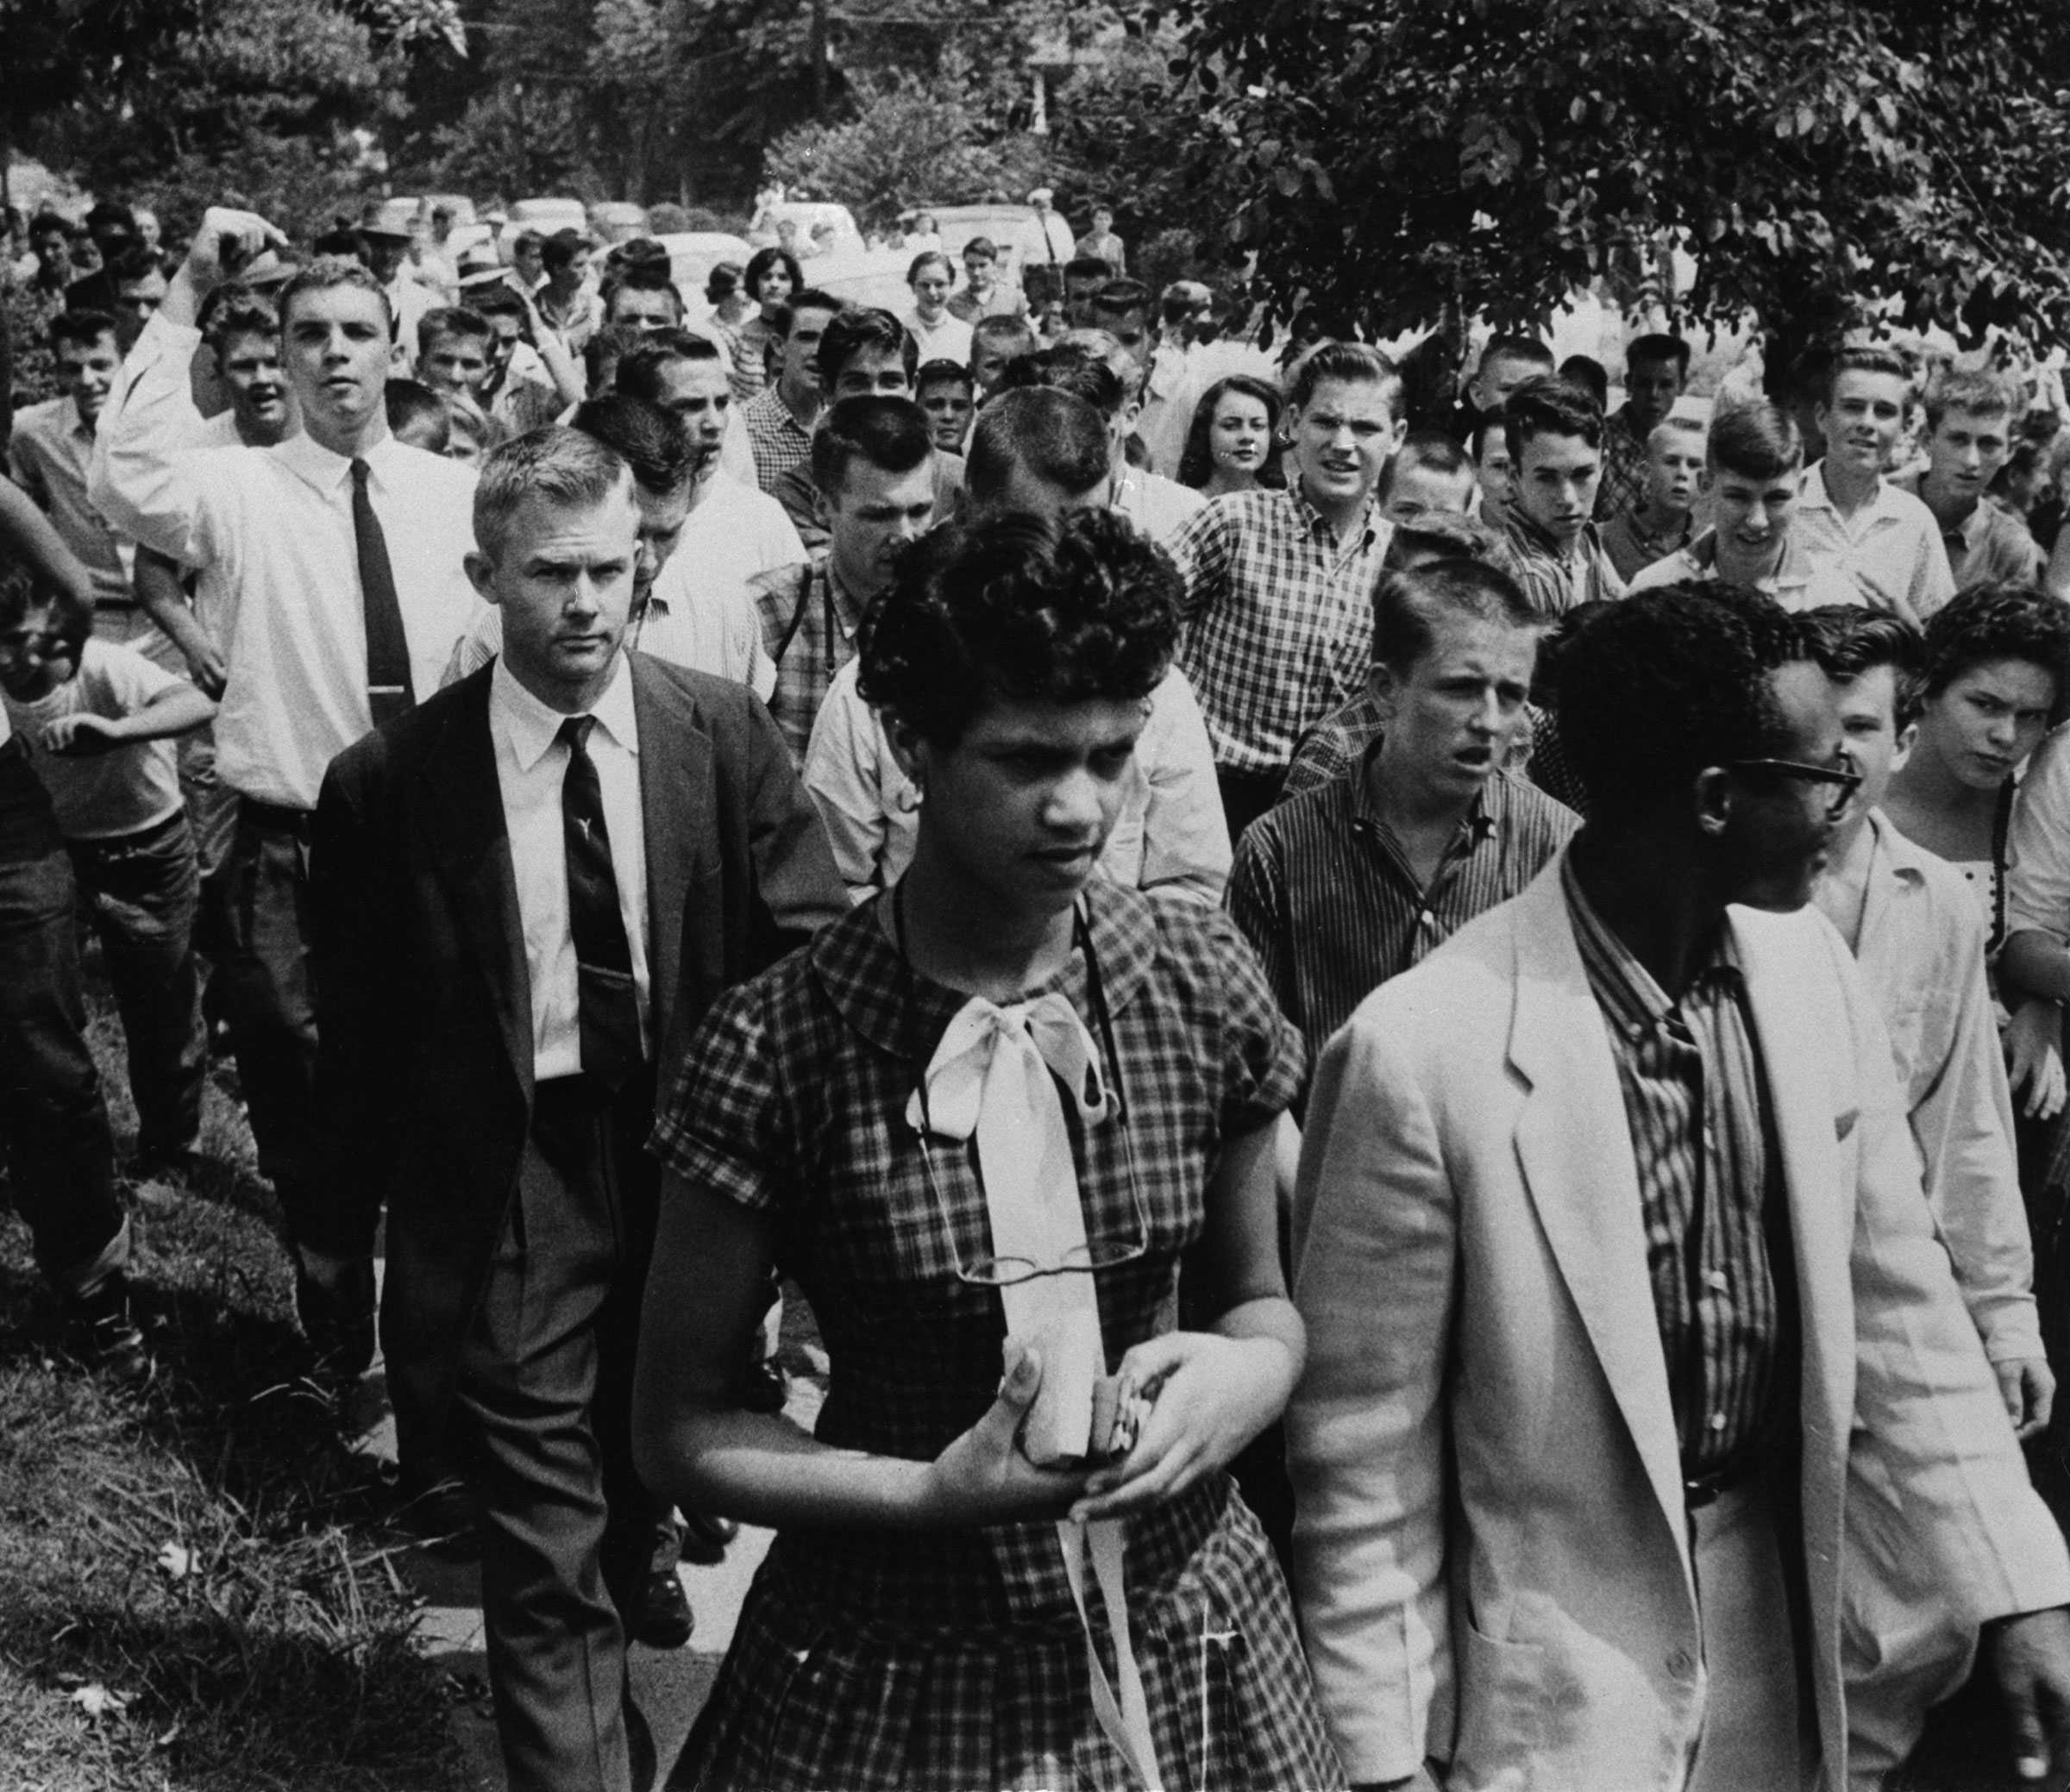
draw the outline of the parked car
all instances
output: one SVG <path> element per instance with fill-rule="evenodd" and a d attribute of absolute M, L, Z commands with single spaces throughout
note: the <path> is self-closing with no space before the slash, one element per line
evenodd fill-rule
<path fill-rule="evenodd" d="M 422 203 L 418 195 L 393 196 L 381 201 L 362 214 L 361 223 L 384 231 L 402 234 L 411 232 L 422 214 Z"/>
<path fill-rule="evenodd" d="M 655 238 L 669 254 L 671 279 L 694 314 L 701 311 L 703 286 L 713 266 L 724 260 L 745 264 L 754 252 L 745 238 L 724 232 L 673 232 L 662 234 Z"/>
<path fill-rule="evenodd" d="M 1017 285 L 1019 278 L 1019 244 L 1022 230 L 1037 216 L 1032 207 L 1023 204 L 993 203 L 945 206 L 917 206 L 914 210 L 931 214 L 937 222 L 944 251 L 955 260 L 960 271 L 962 251 L 968 242 L 979 235 L 988 239 L 1000 250 L 1000 277 Z"/>
<path fill-rule="evenodd" d="M 807 285 L 827 292 L 856 305 L 887 309 L 903 317 L 913 302 L 906 278 L 912 258 L 902 250 L 860 250 L 848 254 L 832 253 L 807 260 L 803 266 Z"/>
<path fill-rule="evenodd" d="M 593 236 L 607 246 L 649 234 L 649 220 L 646 207 L 629 202 L 599 202 L 587 207 L 586 227 Z"/>
<path fill-rule="evenodd" d="M 561 229 L 571 228 L 587 234 L 589 225 L 583 203 L 573 197 L 544 197 L 520 199 L 511 206 L 506 235 L 513 235 L 527 229 L 537 229 L 543 235 L 551 235 Z"/>
<path fill-rule="evenodd" d="M 757 213 L 748 232 L 750 242 L 757 248 L 779 242 L 778 222 L 787 218 L 796 225 L 796 241 L 801 249 L 810 243 L 813 227 L 825 223 L 832 225 L 835 234 L 830 256 L 867 253 L 867 246 L 851 213 L 845 206 L 826 202 L 783 200 L 766 204 Z"/>
<path fill-rule="evenodd" d="M 422 196 L 418 203 L 422 215 L 428 223 L 434 209 L 442 206 L 450 209 L 455 227 L 471 225 L 476 222 L 478 215 L 474 202 L 466 195 L 449 193 L 433 193 Z"/>

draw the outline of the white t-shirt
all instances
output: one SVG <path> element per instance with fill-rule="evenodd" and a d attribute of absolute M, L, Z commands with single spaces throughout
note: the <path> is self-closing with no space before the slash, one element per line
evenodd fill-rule
<path fill-rule="evenodd" d="M 41 698 L 27 703 L 0 692 L 9 725 L 30 749 L 35 770 L 51 799 L 61 832 L 68 839 L 107 840 L 140 832 L 161 823 L 182 806 L 174 741 L 166 739 L 124 744 L 101 754 L 78 757 L 49 753 L 42 745 L 43 730 L 63 717 L 80 713 L 120 720 L 145 707 L 157 694 L 181 682 L 132 649 L 91 637 L 84 645 L 77 674 Z"/>

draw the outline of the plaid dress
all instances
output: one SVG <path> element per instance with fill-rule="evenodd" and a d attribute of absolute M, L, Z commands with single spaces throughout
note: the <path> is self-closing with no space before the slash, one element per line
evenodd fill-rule
<path fill-rule="evenodd" d="M 831 1385 L 816 1432 L 823 1443 L 914 1460 L 930 1460 L 989 1409 L 1000 1373 L 1005 1322 L 998 1292 L 958 1280 L 956 1269 L 988 1250 L 985 1206 L 969 1155 L 936 1146 L 937 1204 L 902 1113 L 920 1068 L 964 997 L 914 974 L 915 1026 L 903 1013 L 900 961 L 871 901 L 720 1003 L 707 1020 L 657 1125 L 655 1148 L 674 1173 L 775 1216 L 781 1264 L 806 1288 L 830 1350 Z M 1081 1632 L 1051 1524 L 1034 1522 L 929 1532 L 791 1528 L 780 1533 L 750 1592 L 733 1643 L 677 1770 L 676 1785 L 822 1792 L 1128 1788 L 1131 1776 L 1095 1720 Z M 1231 922 L 1192 904 L 1102 887 L 1092 899 L 1092 930 L 1120 1061 L 1126 1120 L 1084 1129 L 1067 1103 L 1089 1238 L 1132 1238 L 1138 1223 L 1120 1125 L 1131 1135 L 1147 1255 L 1098 1273 L 1098 1297 L 1109 1361 L 1173 1325 L 1180 1255 L 1201 1231 L 1206 1175 L 1222 1137 L 1267 1123 L 1289 1103 L 1304 1057 Z M 1126 1566 L 1131 1620 L 1160 1759 L 1170 1789 L 1336 1788 L 1344 1781 L 1320 1719 L 1284 1586 L 1258 1526 L 1224 1476 L 1129 1523 Z M 1088 1015 L 1083 960 L 1076 955 L 1052 984 Z M 1108 1635 L 1088 1576 L 1088 1593 L 1104 1659 Z"/>

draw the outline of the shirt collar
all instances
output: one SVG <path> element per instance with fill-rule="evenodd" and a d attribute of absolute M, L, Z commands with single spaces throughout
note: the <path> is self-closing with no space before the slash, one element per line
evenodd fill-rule
<path fill-rule="evenodd" d="M 320 492 L 336 491 L 349 485 L 352 460 L 320 445 L 304 431 L 298 430 L 273 448 L 290 471 Z M 394 461 L 405 451 L 392 435 L 386 435 L 358 456 L 368 464 L 370 491 L 392 491 L 398 487 Z"/>
<path fill-rule="evenodd" d="M 530 774 L 555 743 L 566 716 L 547 705 L 523 686 L 499 655 L 492 674 L 491 699 L 492 719 L 509 741 L 520 772 Z M 630 680 L 621 653 L 610 684 L 588 712 L 595 717 L 598 727 L 621 749 L 637 756 L 638 743 Z"/>
<path fill-rule="evenodd" d="M 1783 555 L 1768 583 L 1776 590 L 1798 587 L 1809 582 L 1813 569 L 1794 530 L 1785 536 Z M 1682 550 L 1681 556 L 1688 561 L 1697 576 L 1716 576 L 1717 555 L 1716 527 L 1704 529 Z"/>
<path fill-rule="evenodd" d="M 1586 551 L 1585 543 L 1595 533 L 1594 523 L 1585 523 L 1581 532 L 1569 543 L 1565 544 L 1530 517 L 1512 496 L 1505 504 L 1504 521 L 1512 536 L 1524 545 L 1568 566 Z"/>
<path fill-rule="evenodd" d="M 1885 869 L 1896 877 L 1922 885 L 1926 880 L 1925 852 L 1894 825 L 1879 808 L 1869 812 L 1868 824 L 1873 836 L 1872 879 Z"/>
<path fill-rule="evenodd" d="M 1467 813 L 1462 818 L 1458 831 L 1467 836 L 1475 846 L 1493 836 L 1507 805 L 1506 774 L 1498 769 L 1483 784 Z M 1384 735 L 1377 737 L 1364 749 L 1351 778 L 1350 818 L 1353 827 L 1364 826 L 1393 831 L 1373 801 L 1369 774 L 1372 763 L 1384 744 Z"/>
<path fill-rule="evenodd" d="M 1594 994 L 1611 1025 L 1631 1037 L 1676 1016 L 1678 1008 L 1648 971 L 1593 910 L 1575 874 L 1571 847 L 1561 857 L 1561 883 L 1584 966 Z M 1741 974 L 1728 928 L 1721 924 L 1712 950 L 1690 987 L 1721 975 L 1735 977 Z"/>
<path fill-rule="evenodd" d="M 1308 537 L 1323 536 L 1341 546 L 1344 537 L 1338 536 L 1333 526 L 1308 497 L 1297 473 L 1284 490 L 1303 534 Z M 1371 546 L 1381 523 L 1377 493 L 1371 495 L 1351 533 L 1359 536 L 1361 548 Z"/>

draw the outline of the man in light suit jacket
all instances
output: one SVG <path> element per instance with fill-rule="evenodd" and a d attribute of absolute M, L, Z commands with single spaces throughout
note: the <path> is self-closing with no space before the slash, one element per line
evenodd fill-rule
<path fill-rule="evenodd" d="M 483 463 L 468 575 L 503 614 L 503 655 L 335 760 L 320 794 L 312 851 L 321 1012 L 320 1109 L 334 1198 L 357 1214 L 368 1244 L 383 1200 L 389 1214 L 381 1328 L 405 1458 L 453 1430 L 482 1509 L 484 1605 L 490 1676 L 509 1785 L 524 1792 L 637 1792 L 652 1776 L 652 1745 L 626 1694 L 625 1641 L 645 1610 L 658 1503 L 632 1474 L 628 1435 L 631 1360 L 656 1216 L 656 1176 L 644 1150 L 657 1087 L 674 1081 L 686 1039 L 722 989 L 762 968 L 848 906 L 817 818 L 770 717 L 747 690 L 624 651 L 640 517 L 626 463 L 591 436 L 551 429 L 507 443 Z"/>
<path fill-rule="evenodd" d="M 1631 598 L 1587 618 L 1556 662 L 1562 732 L 1592 802 L 1584 831 L 1530 888 L 1372 995 L 1325 1051 L 1314 1087 L 1295 1211 L 1296 1300 L 1309 1331 L 1308 1369 L 1288 1415 L 1299 1605 L 1326 1715 L 1354 1784 L 1727 1792 L 1847 1784 L 1843 1670 L 1879 1645 L 1858 1613 L 1902 1622 L 1902 1601 L 1861 1596 L 1866 1582 L 1898 1587 L 1970 1624 L 2012 1707 L 2023 1775 L 2042 1775 L 2070 1701 L 2070 1557 L 2028 1480 L 1998 1388 L 1934 1232 L 1883 1032 L 1841 941 L 1802 904 L 1853 780 L 1832 691 L 1772 602 L 1684 586 Z"/>

